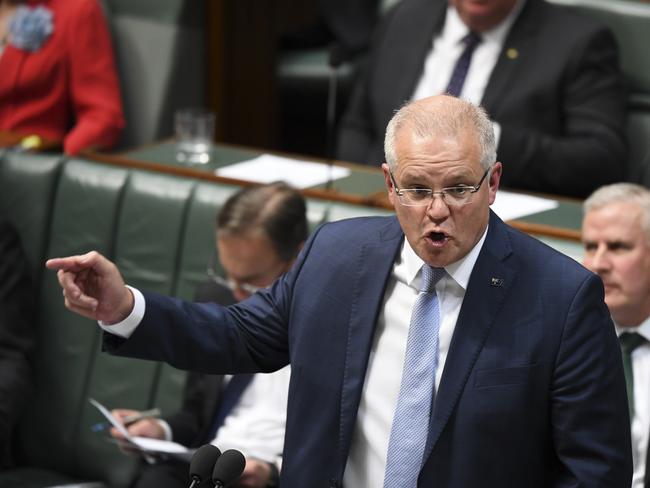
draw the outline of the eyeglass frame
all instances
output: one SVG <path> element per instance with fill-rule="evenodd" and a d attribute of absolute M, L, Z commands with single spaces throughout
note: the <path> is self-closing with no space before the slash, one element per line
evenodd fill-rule
<path fill-rule="evenodd" d="M 210 279 L 214 281 L 217 284 L 223 286 L 227 288 L 232 292 L 236 291 L 238 288 L 250 295 L 252 295 L 259 291 L 269 287 L 260 287 L 246 283 L 239 283 L 232 279 L 224 277 L 218 274 L 215 270 L 211 268 L 207 268 L 207 273 Z"/>
<path fill-rule="evenodd" d="M 215 264 L 219 261 L 217 256 L 214 252 L 210 258 L 206 272 L 209 278 L 217 284 L 226 287 L 232 292 L 235 292 L 238 288 L 250 295 L 252 295 L 261 290 L 267 289 L 271 285 L 263 286 L 259 286 L 244 282 L 240 282 L 231 278 L 227 278 L 223 276 L 215 269 Z"/>
<path fill-rule="evenodd" d="M 448 203 L 454 200 L 446 200 L 445 197 L 449 195 L 449 191 L 456 188 L 462 188 L 469 191 L 472 194 L 478 192 L 481 186 L 493 167 L 491 164 L 485 171 L 479 182 L 475 185 L 461 185 L 442 188 L 441 190 L 436 191 L 429 188 L 399 188 L 397 184 L 391 169 L 388 170 L 389 175 L 399 202 L 402 206 L 417 207 L 428 207 L 434 200 L 434 195 L 440 195 L 444 204 L 458 207 L 466 205 L 472 202 L 471 198 L 466 202 L 460 204 Z M 402 202 L 403 192 L 410 190 L 417 190 L 420 192 L 426 192 L 427 198 L 422 200 L 425 203 L 419 204 L 410 204 Z"/>

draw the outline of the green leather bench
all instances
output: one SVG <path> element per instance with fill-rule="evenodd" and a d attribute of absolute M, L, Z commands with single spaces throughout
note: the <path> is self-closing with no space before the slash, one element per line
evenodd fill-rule
<path fill-rule="evenodd" d="M 190 299 L 197 284 L 206 278 L 205 268 L 214 249 L 214 218 L 221 206 L 238 187 L 139 170 L 132 170 L 79 159 L 66 160 L 58 155 L 40 155 L 0 152 L 0 212 L 8 216 L 20 233 L 38 289 L 37 349 L 35 355 L 36 393 L 18 428 L 17 447 L 19 467 L 0 473 L 0 487 L 37 488 L 85 482 L 101 482 L 87 486 L 125 487 L 133 476 L 136 461 L 118 451 L 115 445 L 107 441 L 107 435 L 90 432 L 90 426 L 103 419 L 87 399 L 92 396 L 108 407 L 161 408 L 165 414 L 174 411 L 179 405 L 185 373 L 162 364 L 114 357 L 100 352 L 100 331 L 92 321 L 76 316 L 65 309 L 55 273 L 45 270 L 43 263 L 47 257 L 84 253 L 94 248 L 116 261 L 128 283 L 141 288 Z M 312 228 L 324 221 L 364 214 L 382 214 L 386 211 L 309 199 L 308 218 Z"/>

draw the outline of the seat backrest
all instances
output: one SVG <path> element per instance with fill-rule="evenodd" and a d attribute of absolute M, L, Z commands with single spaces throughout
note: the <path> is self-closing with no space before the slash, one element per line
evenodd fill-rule
<path fill-rule="evenodd" d="M 37 285 L 38 311 L 34 359 L 36 392 L 18 428 L 18 461 L 20 466 L 51 470 L 77 479 L 100 480 L 116 487 L 128 486 L 134 472 L 136 459 L 119 452 L 103 435 L 91 432 L 90 426 L 102 418 L 87 398 L 95 398 L 110 408 L 123 407 L 142 409 L 158 406 L 167 414 L 179 408 L 185 373 L 158 363 L 111 357 L 100 352 L 101 335 L 96 324 L 65 310 L 55 274 L 42 269 L 46 257 L 77 254 L 96 249 L 116 261 L 128 282 L 151 291 L 190 298 L 196 285 L 204 278 L 205 263 L 214 246 L 214 215 L 236 187 L 212 185 L 189 179 L 119 168 L 83 160 L 66 160 L 56 156 L 5 153 L 0 156 L 0 211 L 18 227 Z"/>
<path fill-rule="evenodd" d="M 619 44 L 622 68 L 628 85 L 628 118 L 626 130 L 630 151 L 626 180 L 650 186 L 650 58 L 647 47 L 650 43 L 650 4 L 634 0 L 549 0 L 553 3 L 567 6 L 598 20 L 611 29 Z"/>
<path fill-rule="evenodd" d="M 189 2 L 181 0 L 103 0 L 104 6 L 111 29 L 121 83 L 125 115 L 127 125 L 120 143 L 121 148 L 141 146 L 173 135 L 173 119 L 175 111 L 181 108 L 202 106 L 204 102 L 205 57 L 203 24 L 205 9 L 204 0 L 193 0 Z"/>

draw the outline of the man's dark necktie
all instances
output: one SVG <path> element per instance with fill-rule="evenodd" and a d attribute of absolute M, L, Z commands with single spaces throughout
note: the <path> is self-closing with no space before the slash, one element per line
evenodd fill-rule
<path fill-rule="evenodd" d="M 634 415 L 634 379 L 631 354 L 638 347 L 644 343 L 647 342 L 645 338 L 636 332 L 626 332 L 619 335 L 619 340 L 621 348 L 627 393 L 629 412 L 631 421 Z"/>
<path fill-rule="evenodd" d="M 479 34 L 470 31 L 462 40 L 465 46 L 455 65 L 448 85 L 446 89 L 446 93 L 453 96 L 458 97 L 462 90 L 468 71 L 472 56 L 476 47 L 482 40 Z"/>
<path fill-rule="evenodd" d="M 207 441 L 212 441 L 216 436 L 217 431 L 224 423 L 226 418 L 237 404 L 242 395 L 254 377 L 254 374 L 239 374 L 233 376 L 224 388 L 219 405 L 219 408 L 215 416 L 213 424 Z"/>

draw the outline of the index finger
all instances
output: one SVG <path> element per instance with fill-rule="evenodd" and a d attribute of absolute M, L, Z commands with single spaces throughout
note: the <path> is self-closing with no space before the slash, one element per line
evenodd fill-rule
<path fill-rule="evenodd" d="M 103 256 L 95 251 L 91 251 L 85 254 L 72 256 L 52 258 L 47 260 L 45 264 L 48 269 L 55 270 L 62 270 L 76 272 L 84 269 L 93 268 L 102 268 L 101 263 Z"/>

